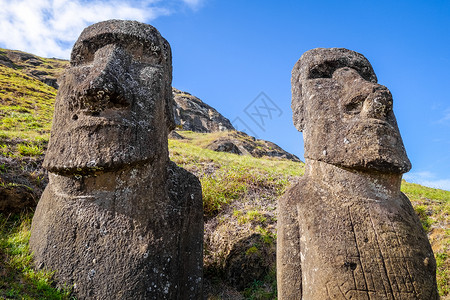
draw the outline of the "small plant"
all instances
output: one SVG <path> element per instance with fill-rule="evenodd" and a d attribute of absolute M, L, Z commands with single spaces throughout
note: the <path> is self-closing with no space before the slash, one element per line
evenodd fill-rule
<path fill-rule="evenodd" d="M 276 242 L 277 236 L 275 233 L 273 233 L 269 230 L 260 226 L 257 226 L 255 230 L 261 234 L 262 241 L 267 244 L 273 244 Z"/>
<path fill-rule="evenodd" d="M 0 152 L 2 156 L 8 156 L 9 152 L 8 146 L 5 144 L 0 144 Z"/>
<path fill-rule="evenodd" d="M 39 186 L 41 185 L 45 177 L 43 176 L 45 175 L 37 175 L 35 179 L 36 180 L 36 184 Z"/>
<path fill-rule="evenodd" d="M 249 222 L 256 223 L 264 223 L 268 220 L 267 219 L 262 213 L 255 209 L 253 210 L 247 211 L 246 215 L 241 212 L 237 213 L 239 211 L 235 211 L 234 214 L 238 219 L 239 224 L 244 224 Z"/>
<path fill-rule="evenodd" d="M 255 246 L 257 245 L 253 245 L 253 246 L 247 249 L 245 254 L 248 256 L 249 256 L 253 254 L 259 253 L 259 249 Z"/>
<path fill-rule="evenodd" d="M 30 143 L 26 144 L 18 144 L 17 146 L 17 150 L 20 155 L 27 156 L 38 156 L 43 154 L 43 150 L 41 146 L 37 145 L 34 145 Z"/>
<path fill-rule="evenodd" d="M 260 212 L 256 210 L 250 210 L 252 211 L 248 211 L 247 214 L 249 221 L 254 221 L 262 223 L 266 222 L 267 218 Z"/>

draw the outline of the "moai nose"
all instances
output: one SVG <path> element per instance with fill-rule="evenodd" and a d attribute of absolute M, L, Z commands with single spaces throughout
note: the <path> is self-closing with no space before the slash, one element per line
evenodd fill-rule
<path fill-rule="evenodd" d="M 386 119 L 387 115 L 392 109 L 393 103 L 393 99 L 391 94 L 389 90 L 385 87 L 377 84 L 373 84 L 372 93 L 369 94 L 365 100 L 363 106 L 361 113 L 362 116 L 368 118 L 373 118 L 382 120 Z"/>
<path fill-rule="evenodd" d="M 353 114 L 357 113 L 361 116 L 367 118 L 373 118 L 382 120 L 386 119 L 387 115 L 392 109 L 392 96 L 389 90 L 385 86 L 365 80 L 357 71 L 351 68 L 346 67 L 338 69 L 334 72 L 333 77 L 336 80 L 342 85 L 345 93 L 344 97 L 342 101 L 345 107 L 346 111 Z"/>
<path fill-rule="evenodd" d="M 126 99 L 123 87 L 124 78 L 128 71 L 123 67 L 128 65 L 126 51 L 115 45 L 109 45 L 100 49 L 96 52 L 90 75 L 87 79 L 88 80 L 87 87 L 80 99 L 81 103 L 81 107 L 85 109 L 88 113 L 95 115 L 108 108 L 127 108 L 131 103 Z"/>

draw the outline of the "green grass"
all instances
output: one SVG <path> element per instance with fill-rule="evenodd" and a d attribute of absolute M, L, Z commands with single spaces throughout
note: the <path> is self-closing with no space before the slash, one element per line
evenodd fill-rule
<path fill-rule="evenodd" d="M 240 224 L 249 223 L 247 222 L 252 222 L 260 224 L 264 224 L 267 220 L 267 218 L 263 213 L 256 209 L 252 209 L 254 210 L 250 210 L 245 213 L 242 212 L 238 210 L 233 211 L 233 216 L 237 217 Z"/>
<path fill-rule="evenodd" d="M 69 299 L 70 290 L 66 289 L 56 289 L 52 281 L 53 273 L 45 271 L 36 271 L 33 266 L 32 261 L 32 257 L 29 252 L 28 242 L 30 236 L 31 214 L 25 214 L 12 216 L 0 215 L 0 299 Z"/>
<path fill-rule="evenodd" d="M 17 151 L 18 151 L 20 155 L 29 156 L 38 156 L 43 154 L 43 150 L 42 146 L 38 145 L 33 145 L 32 143 L 29 143 L 25 144 L 18 144 L 17 147 Z"/>
<path fill-rule="evenodd" d="M 243 295 L 245 299 L 254 300 L 270 300 L 277 299 L 276 280 L 276 271 L 275 266 L 266 276 L 263 280 L 257 281 L 255 280 L 251 285 L 251 286 L 244 290 Z"/>
<path fill-rule="evenodd" d="M 450 249 L 450 230 L 449 226 L 450 206 L 450 192 L 443 190 L 430 188 L 415 184 L 403 181 L 401 190 L 406 194 L 411 201 L 415 210 L 418 215 L 425 230 L 428 234 L 436 259 L 437 265 L 437 277 L 439 292 L 441 296 L 450 296 L 450 261 L 449 257 Z"/>
<path fill-rule="evenodd" d="M 26 139 L 45 136 L 48 136 L 51 126 L 51 122 L 53 111 L 53 106 L 56 94 L 56 90 L 49 86 L 18 71 L 0 65 L 0 135 L 5 135 L 11 138 L 19 138 Z"/>
<path fill-rule="evenodd" d="M 191 144 L 189 140 L 169 140 L 170 158 L 180 166 L 198 175 L 202 185 L 205 217 L 210 217 L 214 216 L 225 206 L 237 200 L 244 201 L 246 196 L 250 190 L 275 190 L 278 196 L 282 194 L 288 186 L 290 178 L 302 175 L 304 171 L 303 164 L 286 160 L 272 159 L 260 159 L 249 156 L 241 156 L 234 154 L 213 151 Z M 207 134 L 195 134 L 198 135 L 209 135 Z"/>
<path fill-rule="evenodd" d="M 437 266 L 438 271 L 437 282 L 441 296 L 448 295 L 450 294 L 450 287 L 448 283 L 450 282 L 450 268 L 448 260 L 449 256 L 448 250 L 446 253 L 437 253 L 435 254 Z M 450 234 L 450 230 L 447 230 L 447 235 Z"/>
<path fill-rule="evenodd" d="M 17 138 L 13 140 L 4 140 L 2 143 L 0 139 L 0 155 L 6 157 L 18 158 L 23 157 L 37 157 L 43 155 L 48 142 L 48 137 L 38 137 L 40 136 L 32 138 L 26 139 L 21 139 Z"/>

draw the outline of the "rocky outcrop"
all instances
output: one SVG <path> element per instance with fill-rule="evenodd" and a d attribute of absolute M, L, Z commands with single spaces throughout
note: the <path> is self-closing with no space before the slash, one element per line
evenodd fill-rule
<path fill-rule="evenodd" d="M 223 116 L 216 110 L 198 98 L 186 92 L 181 91 L 173 87 L 173 93 L 175 102 L 174 105 L 174 113 L 176 126 L 180 129 L 184 130 L 188 130 L 196 132 L 211 132 L 235 130 L 233 126 L 229 120 Z"/>
<path fill-rule="evenodd" d="M 174 99 L 175 101 L 174 108 L 175 122 L 177 126 L 178 136 L 174 134 L 169 137 L 174 138 L 179 138 L 183 131 L 191 131 L 204 133 L 221 132 L 225 132 L 205 147 L 214 151 L 232 153 L 240 155 L 250 155 L 257 158 L 264 157 L 268 157 L 288 159 L 294 161 L 300 161 L 296 156 L 284 150 L 274 143 L 249 136 L 243 132 L 236 131 L 230 121 L 213 108 L 198 98 L 186 92 L 173 88 Z"/>
<path fill-rule="evenodd" d="M 304 177 L 280 198 L 278 208 L 277 273 L 278 299 L 413 299 L 430 300 L 439 298 L 436 283 L 436 264 L 430 244 L 418 218 L 409 200 L 400 190 L 402 173 L 407 172 L 411 166 L 407 157 L 392 108 L 392 96 L 387 88 L 378 84 L 372 66 L 363 55 L 350 50 L 337 48 L 326 49 L 318 48 L 306 52 L 295 65 L 292 74 L 292 103 L 294 124 L 304 135 L 306 164 Z"/>
<path fill-rule="evenodd" d="M 266 157 L 285 159 L 288 159 L 293 161 L 300 162 L 300 159 L 296 156 L 284 150 L 274 143 L 252 137 L 243 132 L 237 131 L 230 131 L 219 137 L 206 146 L 206 148 L 215 151 L 232 153 L 240 155 L 250 155 L 257 158 Z"/>
<path fill-rule="evenodd" d="M 203 207 L 200 182 L 194 175 L 178 167 L 169 160 L 167 139 L 169 131 L 174 128 L 171 84 L 172 72 L 170 46 L 155 28 L 149 25 L 133 21 L 110 20 L 92 25 L 84 30 L 72 49 L 71 66 L 60 79 L 61 86 L 57 96 L 50 141 L 43 165 L 49 172 L 49 182 L 38 204 L 32 222 L 30 246 L 37 267 L 54 271 L 58 284 L 72 286 L 77 299 L 202 299 L 203 271 L 202 255 L 203 243 Z"/>

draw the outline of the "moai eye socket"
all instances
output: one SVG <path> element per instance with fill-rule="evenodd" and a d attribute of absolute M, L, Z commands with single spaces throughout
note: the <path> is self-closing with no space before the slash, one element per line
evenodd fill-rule
<path fill-rule="evenodd" d="M 129 53 L 135 62 L 153 65 L 158 65 L 162 63 L 162 54 L 161 47 L 147 42 L 142 42 L 137 40 L 127 45 L 123 45 L 124 49 Z"/>
<path fill-rule="evenodd" d="M 333 71 L 334 72 L 339 66 L 338 67 L 338 62 L 334 61 L 326 61 L 322 63 L 312 66 L 309 71 L 307 79 L 328 78 L 332 78 Z"/>
<path fill-rule="evenodd" d="M 79 53 L 75 55 L 71 61 L 71 64 L 74 66 L 78 66 L 92 62 L 94 58 L 94 55 L 89 53 L 88 51 L 79 51 Z"/>
<path fill-rule="evenodd" d="M 97 43 L 94 42 L 96 41 L 84 41 L 81 45 L 74 49 L 73 50 L 71 61 L 71 65 L 74 66 L 79 66 L 91 63 L 94 59 L 95 57 L 95 53 L 102 47 Z M 105 46 L 107 45 L 102 45 Z"/>

